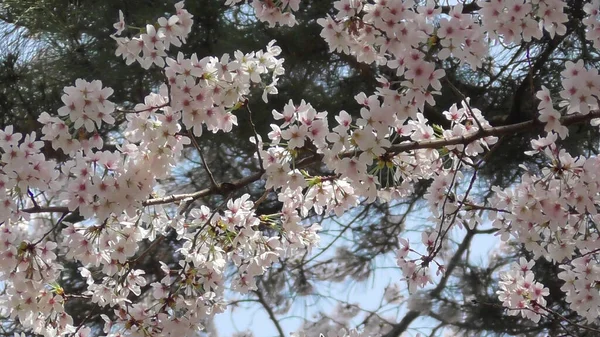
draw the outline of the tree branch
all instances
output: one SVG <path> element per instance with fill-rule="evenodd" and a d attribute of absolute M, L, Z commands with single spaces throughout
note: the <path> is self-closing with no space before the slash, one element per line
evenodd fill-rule
<path fill-rule="evenodd" d="M 426 141 L 414 141 L 393 145 L 387 149 L 387 153 L 397 153 L 420 149 L 436 149 L 451 145 L 466 145 L 479 139 L 491 136 L 500 136 L 519 133 L 528 131 L 541 130 L 544 124 L 536 120 L 529 120 L 529 121 L 503 126 L 493 127 L 479 130 L 467 136 L 456 137 L 447 139 L 438 139 Z M 202 197 L 215 194 L 226 194 L 240 189 L 260 179 L 264 173 L 258 172 L 246 177 L 231 183 L 223 183 L 218 186 L 214 186 L 192 193 L 170 195 L 165 197 L 149 199 L 142 202 L 142 206 L 147 206 L 172 203 L 187 199 L 196 200 Z M 585 115 L 580 114 L 563 117 L 560 121 L 562 125 L 568 126 L 589 121 L 596 118 L 600 118 L 600 109 Z M 20 210 L 26 213 L 39 213 L 56 212 L 63 213 L 71 211 L 65 206 L 50 206 L 46 207 L 31 207 Z M 301 160 L 296 164 L 296 168 L 305 168 L 321 161 L 323 156 L 320 154 L 315 154 Z M 340 154 L 341 158 L 354 156 L 363 152 L 357 151 L 348 151 Z"/>
<path fill-rule="evenodd" d="M 481 8 L 477 5 L 476 1 L 472 1 L 471 3 L 463 5 L 462 13 L 465 14 L 469 14 L 474 12 L 480 9 Z M 456 6 L 440 6 L 442 13 L 447 14 L 449 14 L 450 10 Z"/>
<path fill-rule="evenodd" d="M 569 34 L 571 30 L 569 26 L 567 33 L 563 35 L 557 35 L 554 39 L 550 40 L 543 52 L 538 56 L 534 64 L 530 68 L 527 74 L 515 92 L 513 98 L 513 102 L 510 113 L 505 120 L 504 124 L 510 124 L 521 121 L 521 105 L 526 99 L 525 95 L 527 91 L 527 87 L 534 82 L 534 77 L 539 70 L 545 65 L 546 65 L 549 58 L 555 50 Z"/>
<path fill-rule="evenodd" d="M 264 307 L 269 317 L 275 326 L 278 332 L 280 337 L 285 337 L 285 334 L 282 328 L 273 311 L 269 305 L 266 301 L 261 291 L 258 290 L 252 291 L 257 295 L 259 303 Z"/>

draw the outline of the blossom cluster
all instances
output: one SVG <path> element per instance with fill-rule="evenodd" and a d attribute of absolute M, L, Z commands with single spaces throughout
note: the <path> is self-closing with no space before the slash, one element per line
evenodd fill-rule
<path fill-rule="evenodd" d="M 271 28 L 277 25 L 286 26 L 294 26 L 297 22 L 293 12 L 298 11 L 300 6 L 300 0 L 253 0 L 251 3 L 257 19 L 263 22 L 267 22 Z M 244 0 L 225 0 L 225 5 L 233 6 L 243 1 Z"/>
<path fill-rule="evenodd" d="M 42 140 L 50 141 L 53 149 L 62 151 L 66 154 L 73 154 L 82 148 L 87 151 L 94 149 L 102 149 L 103 141 L 97 132 L 101 127 L 103 122 L 112 126 L 115 122 L 113 115 L 115 108 L 115 104 L 107 99 L 113 94 L 112 88 L 103 88 L 101 81 L 97 80 L 90 82 L 78 78 L 74 86 L 64 88 L 64 94 L 61 99 L 65 105 L 57 110 L 59 117 L 53 117 L 44 111 L 37 120 L 44 125 L 42 131 L 43 135 Z"/>
<path fill-rule="evenodd" d="M 433 70 L 428 71 L 427 67 L 435 68 L 428 62 L 423 63 L 426 55 L 435 52 L 441 61 L 451 56 L 475 68 L 480 67 L 482 58 L 487 55 L 486 38 L 476 17 L 463 11 L 463 5 L 452 6 L 448 14 L 442 14 L 441 9 L 434 1 L 428 1 L 424 6 L 417 6 L 413 1 L 404 1 L 386 0 L 373 3 L 352 1 L 337 1 L 335 6 L 339 11 L 335 18 L 327 17 L 318 22 L 323 28 L 321 35 L 328 43 L 331 50 L 336 50 L 356 56 L 357 60 L 367 63 L 375 62 L 396 70 L 398 75 L 406 74 L 407 79 L 411 79 L 413 70 L 419 78 L 420 66 L 424 66 L 423 78 L 427 80 Z M 439 21 L 439 26 L 432 25 Z"/>
<path fill-rule="evenodd" d="M 15 133 L 11 125 L 0 131 L 0 224 L 17 219 L 24 215 L 17 211 L 17 202 L 28 202 L 31 191 L 48 192 L 58 189 L 57 181 L 58 173 L 55 169 L 55 163 L 46 159 L 41 150 L 44 145 L 42 141 L 37 140 L 35 131 L 24 137 L 19 133 Z"/>
<path fill-rule="evenodd" d="M 371 5 L 348 1 L 336 3 L 336 7 L 341 10 L 335 18 L 329 16 L 316 21 L 323 27 L 321 35 L 329 45 L 330 51 L 337 51 L 354 56 L 358 61 L 369 64 L 386 65 L 405 79 L 398 88 L 393 88 L 399 113 L 411 115 L 418 109 L 422 109 L 425 102 L 434 105 L 435 101 L 433 97 L 441 88 L 440 80 L 446 73 L 441 69 L 436 69 L 434 63 L 426 59 L 425 51 L 430 44 L 430 37 L 434 32 L 434 28 L 424 16 L 418 14 L 411 4 L 398 1 L 390 1 L 378 2 Z"/>
<path fill-rule="evenodd" d="M 513 43 L 517 44 L 523 41 L 529 42 L 533 38 L 538 40 L 542 38 L 544 30 L 552 37 L 556 35 L 563 35 L 567 32 L 564 24 L 569 20 L 563 9 L 568 6 L 564 1 L 558 0 L 539 0 L 535 1 L 525 0 L 512 1 L 500 0 L 492 1 L 476 1 L 481 8 L 479 12 L 481 16 L 482 28 L 494 39 L 501 39 L 504 43 L 509 44 Z"/>
<path fill-rule="evenodd" d="M 559 105 L 563 107 L 567 107 L 566 114 L 580 113 L 586 116 L 590 111 L 598 109 L 598 98 L 600 98 L 600 76 L 597 69 L 586 69 L 583 60 L 580 60 L 575 63 L 568 60 L 565 64 L 565 70 L 561 73 L 563 90 L 559 93 L 563 100 Z"/>
<path fill-rule="evenodd" d="M 157 25 L 153 25 L 147 24 L 144 28 L 140 29 L 141 34 L 133 38 L 123 37 L 119 37 L 127 27 L 124 18 L 123 13 L 119 11 L 119 21 L 113 25 L 116 30 L 112 37 L 117 43 L 118 47 L 115 54 L 122 57 L 128 65 L 134 62 L 138 62 L 143 68 L 147 69 L 154 65 L 163 68 L 165 64 L 166 53 L 172 45 L 177 47 L 182 45 L 191 31 L 193 23 L 193 17 L 184 7 L 184 2 L 182 1 L 175 4 L 176 14 L 168 18 L 162 17 L 158 19 Z"/>
<path fill-rule="evenodd" d="M 585 4 L 584 10 L 587 15 L 583 20 L 583 22 L 586 28 L 586 39 L 593 43 L 594 48 L 600 48 L 600 1 L 596 0 L 593 0 Z"/>
<path fill-rule="evenodd" d="M 533 272 L 531 270 L 535 263 L 534 261 L 528 261 L 524 258 L 520 258 L 519 263 L 513 263 L 510 270 L 501 274 L 501 279 L 499 283 L 500 290 L 497 291 L 500 300 L 505 307 L 509 308 L 507 315 L 517 315 L 520 313 L 523 317 L 528 318 L 537 323 L 545 312 L 546 301 L 543 296 L 549 296 L 549 290 L 540 283 L 535 281 Z"/>
<path fill-rule="evenodd" d="M 540 174 L 526 172 L 521 178 L 521 182 L 514 187 L 506 189 L 494 188 L 495 193 L 490 202 L 498 211 L 488 213 L 494 227 L 498 228 L 503 241 L 513 237 L 534 255 L 535 259 L 544 257 L 558 264 L 564 271 L 558 277 L 567 282 L 562 290 L 568 292 L 567 301 L 571 304 L 571 308 L 591 321 L 597 318 L 600 311 L 600 303 L 596 300 L 600 295 L 593 285 L 599 280 L 596 266 L 588 265 L 598 255 L 599 235 L 588 228 L 597 226 L 599 219 L 596 206 L 598 202 L 598 157 L 573 157 L 555 144 L 556 134 L 532 142 L 533 154 L 541 153 L 549 158 L 551 166 L 544 168 Z M 576 280 L 576 287 L 571 288 Z"/>

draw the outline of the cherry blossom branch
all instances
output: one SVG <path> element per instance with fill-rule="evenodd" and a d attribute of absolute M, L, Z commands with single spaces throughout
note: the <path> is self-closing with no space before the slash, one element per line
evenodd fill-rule
<path fill-rule="evenodd" d="M 600 334 L 600 329 L 595 328 L 583 325 L 573 321 L 569 319 L 555 311 L 551 309 L 541 305 L 535 301 L 531 301 L 529 302 L 533 307 L 537 307 L 547 312 L 547 314 L 541 313 L 527 307 L 523 308 L 517 307 L 505 307 L 500 304 L 473 300 L 475 304 L 476 303 L 482 304 L 488 306 L 509 310 L 519 311 L 524 310 L 531 311 L 541 315 L 546 318 L 551 319 L 549 315 L 553 315 L 559 318 L 568 324 L 569 324 L 580 329 L 591 331 Z M 564 325 L 560 324 L 558 325 L 570 335 L 568 336 L 576 336 L 568 329 Z"/>
<path fill-rule="evenodd" d="M 403 143 L 390 146 L 387 150 L 388 153 L 397 153 L 410 151 L 420 149 L 436 149 L 451 145 L 466 145 L 479 139 L 491 136 L 501 136 L 529 131 L 542 129 L 544 124 L 536 120 L 529 121 L 508 125 L 481 129 L 474 133 L 469 135 L 445 139 L 438 139 L 426 141 L 410 141 Z M 149 199 L 142 202 L 142 206 L 147 206 L 172 203 L 187 199 L 197 200 L 197 199 L 208 195 L 219 194 L 224 195 L 228 193 L 242 188 L 256 181 L 260 180 L 262 176 L 262 172 L 258 172 L 251 175 L 231 183 L 224 183 L 192 193 L 176 194 L 160 198 Z M 586 122 L 596 118 L 600 118 L 600 109 L 585 115 L 579 114 L 562 117 L 560 123 L 565 126 Z M 27 213 L 44 213 L 55 212 L 62 213 L 71 211 L 65 206 L 59 206 L 35 207 L 22 209 L 21 211 Z M 322 160 L 322 154 L 315 154 L 300 160 L 296 164 L 296 168 L 305 168 Z M 343 158 L 350 157 L 362 153 L 355 151 L 348 151 L 338 155 Z"/>
<path fill-rule="evenodd" d="M 470 245 L 472 239 L 476 233 L 470 229 L 463 239 L 463 240 L 454 254 L 446 266 L 446 270 L 437 286 L 429 293 L 431 297 L 436 297 L 440 295 L 443 290 L 444 290 L 449 279 L 465 251 L 467 250 Z M 394 325 L 392 329 L 382 337 L 399 337 L 409 326 L 413 321 L 421 315 L 421 311 L 410 310 L 398 324 Z"/>
<path fill-rule="evenodd" d="M 398 309 L 396 308 L 391 308 L 384 310 L 380 312 L 386 305 L 386 300 L 384 296 L 381 297 L 377 307 L 371 310 L 363 308 L 357 304 L 342 300 L 331 295 L 319 294 L 314 295 L 324 299 L 325 299 L 337 302 L 342 305 L 354 308 L 366 314 L 364 318 L 355 326 L 359 327 L 362 326 L 366 326 L 371 319 L 376 316 L 380 321 L 390 325 L 394 324 L 384 317 L 381 315 L 388 311 Z"/>
<path fill-rule="evenodd" d="M 199 237 L 203 232 L 205 227 L 208 226 L 216 214 L 221 210 L 223 206 L 227 204 L 228 200 L 230 199 L 230 195 L 229 195 L 213 210 L 210 216 L 205 222 L 199 229 L 194 236 L 192 242 L 192 251 L 194 251 L 196 247 L 197 241 Z"/>
<path fill-rule="evenodd" d="M 445 323 L 441 323 L 436 326 L 436 327 L 432 329 L 429 335 L 429 337 L 433 337 L 437 334 L 439 329 L 443 328 L 446 324 Z"/>
<path fill-rule="evenodd" d="M 91 299 L 92 296 L 88 295 L 74 294 L 63 294 L 65 295 L 61 295 L 66 299 L 72 298 L 83 299 Z"/>
<path fill-rule="evenodd" d="M 388 148 L 388 152 L 394 153 L 405 152 L 418 149 L 435 149 L 444 147 L 450 145 L 466 145 L 479 139 L 491 136 L 501 136 L 535 130 L 543 128 L 544 124 L 536 120 L 529 120 L 529 121 L 513 124 L 488 128 L 483 129 L 468 135 L 446 139 L 438 139 L 426 141 L 414 141 L 393 145 Z M 600 118 L 600 109 L 585 115 L 580 114 L 563 117 L 560 121 L 561 124 L 567 126 L 589 121 L 596 118 Z M 345 157 L 350 156 L 354 153 L 347 152 L 341 155 Z"/>
<path fill-rule="evenodd" d="M 448 187 L 448 193 L 445 194 L 444 201 L 442 205 L 442 211 L 440 227 L 440 231 L 436 237 L 432 247 L 431 246 L 432 250 L 428 252 L 429 254 L 423 262 L 427 264 L 434 259 L 442 247 L 443 243 L 442 241 L 447 233 L 453 225 L 457 217 L 460 210 L 460 207 L 453 212 L 453 217 L 450 223 L 447 227 L 445 231 L 443 229 L 446 216 L 445 212 L 447 203 L 450 197 L 451 190 L 455 185 L 457 175 L 460 170 L 460 165 L 458 165 L 454 171 L 451 182 Z M 471 182 L 467 191 L 463 199 L 463 203 L 466 199 L 476 178 L 477 169 L 475 169 Z M 460 156 L 461 161 L 465 154 L 463 150 Z M 439 246 L 437 246 L 438 240 L 439 242 Z"/>
<path fill-rule="evenodd" d="M 303 259 L 298 265 L 291 270 L 293 270 L 302 268 L 306 265 L 315 260 L 323 254 L 339 240 L 348 229 L 361 217 L 365 215 L 368 211 L 368 207 L 364 207 L 359 214 L 356 215 L 352 220 L 348 221 L 334 238 L 324 247 L 316 254 L 311 257 L 310 259 L 306 260 Z M 412 203 L 411 206 L 409 209 L 412 208 Z M 404 214 L 408 214 L 408 211 Z"/>
<path fill-rule="evenodd" d="M 563 315 L 551 309 L 541 305 L 535 301 L 531 301 L 532 306 L 535 306 L 540 308 L 557 317 L 558 317 L 569 324 L 578 328 L 594 332 L 599 335 L 600 335 L 600 329 L 598 329 L 579 324 L 579 323 L 571 321 Z"/>
<path fill-rule="evenodd" d="M 35 213 L 66 213 L 71 212 L 68 207 L 64 206 L 47 206 L 43 207 L 41 206 L 35 207 L 26 208 L 19 211 L 32 214 Z"/>
<path fill-rule="evenodd" d="M 535 119 L 528 121 L 509 125 L 486 128 L 465 136 L 424 141 L 409 141 L 391 146 L 387 149 L 387 153 L 398 153 L 421 149 L 436 149 L 451 145 L 467 145 L 475 141 L 486 137 L 493 136 L 499 137 L 501 136 L 542 129 L 544 124 Z M 589 121 L 596 118 L 600 118 L 600 110 L 596 110 L 584 115 L 581 114 L 566 116 L 560 119 L 561 125 L 568 126 Z M 314 155 L 300 160 L 295 167 L 303 168 L 322 160 L 322 155 Z M 361 154 L 363 152 L 351 150 L 340 154 L 340 158 L 350 157 Z"/>
<path fill-rule="evenodd" d="M 492 234 L 497 232 L 500 230 L 497 228 L 489 228 L 491 229 L 479 230 L 474 230 L 475 234 Z"/>
<path fill-rule="evenodd" d="M 446 266 L 445 272 L 437 286 L 431 291 L 430 296 L 434 297 L 439 296 L 445 287 L 447 282 L 449 279 L 465 251 L 470 247 L 471 242 L 473 238 L 476 234 L 474 230 L 468 230 L 466 234 L 461 243 L 452 257 Z"/>
<path fill-rule="evenodd" d="M 576 256 L 576 257 L 569 260 L 568 261 L 570 262 L 574 260 L 576 258 L 580 258 L 588 255 L 592 255 L 600 252 L 600 248 L 589 251 L 589 252 L 581 254 L 580 256 Z"/>
<path fill-rule="evenodd" d="M 485 210 L 497 212 L 502 213 L 510 213 L 509 211 L 492 207 L 479 205 L 474 204 L 467 202 L 460 202 L 461 206 L 465 205 L 466 210 Z"/>
<path fill-rule="evenodd" d="M 388 321 L 388 320 L 383 317 L 378 313 L 385 305 L 384 300 L 385 302 L 385 297 L 381 297 L 379 304 L 377 308 L 373 310 L 369 310 L 362 308 L 361 307 L 353 303 L 341 302 L 349 306 L 351 306 L 367 314 L 365 317 L 357 326 L 367 326 L 368 323 L 371 319 L 373 317 L 378 316 L 376 317 L 382 321 L 390 323 Z"/>
<path fill-rule="evenodd" d="M 84 318 L 75 330 L 73 334 L 75 336 L 80 334 L 76 333 L 82 328 L 84 327 L 86 322 L 95 314 L 98 308 L 97 306 L 90 310 L 89 314 L 85 317 Z"/>

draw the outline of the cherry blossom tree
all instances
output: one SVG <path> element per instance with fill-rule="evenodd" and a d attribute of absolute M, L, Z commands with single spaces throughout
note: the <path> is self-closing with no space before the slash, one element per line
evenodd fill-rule
<path fill-rule="evenodd" d="M 460 310 L 443 316 L 430 305 L 452 283 L 468 249 L 483 234 L 495 234 L 503 243 L 496 253 L 498 282 L 493 292 L 497 302 L 480 304 L 532 323 L 551 322 L 532 333 L 567 335 L 599 334 L 600 292 L 598 213 L 599 167 L 597 146 L 574 156 L 563 147 L 580 125 L 596 127 L 600 124 L 600 76 L 589 56 L 598 54 L 600 0 L 577 4 L 559 0 L 499 0 L 452 4 L 435 1 L 387 0 L 336 0 L 332 5 L 337 14 L 317 19 L 330 50 L 380 70 L 376 92 L 357 92 L 353 104 L 360 107 L 360 118 L 343 111 L 316 111 L 308 96 L 300 102 L 291 101 L 273 112 L 270 133 L 259 135 L 252 118 L 252 102 L 268 100 L 278 94 L 278 81 L 287 69 L 276 40 L 255 51 L 239 51 L 202 58 L 177 51 L 194 27 L 193 17 L 180 1 L 170 13 L 149 24 L 131 22 L 119 11 L 114 28 L 115 56 L 132 67 L 161 69 L 164 81 L 130 109 L 111 99 L 115 91 L 98 80 L 79 80 L 63 89 L 61 109 L 40 113 L 40 130 L 23 135 L 10 126 L 0 130 L 0 274 L 3 284 L 0 311 L 25 333 L 48 336 L 194 336 L 205 330 L 205 325 L 232 305 L 229 294 L 254 294 L 282 337 L 285 331 L 273 310 L 267 282 L 276 268 L 296 277 L 297 288 L 311 291 L 303 270 L 309 266 L 324 279 L 340 277 L 340 270 L 354 270 L 356 279 L 361 279 L 360 263 L 341 248 L 336 254 L 351 256 L 334 269 L 327 264 L 314 264 L 325 218 L 335 221 L 355 216 L 350 225 L 379 205 L 406 204 L 406 215 L 417 201 L 426 206 L 428 218 L 416 241 L 382 222 L 371 229 L 386 231 L 401 277 L 382 294 L 382 304 L 375 312 L 347 303 L 334 314 L 306 324 L 292 336 L 401 336 L 419 316 L 428 316 L 440 322 L 430 334 L 469 335 Z M 524 64 L 510 71 L 526 73 L 529 80 L 515 95 L 528 91 L 536 107 L 533 118 L 520 121 L 513 108 L 503 125 L 493 125 L 461 90 L 445 79 L 447 61 L 485 75 L 491 87 L 510 66 Z M 235 133 L 240 115 L 248 116 L 252 131 L 253 169 L 236 182 L 216 181 L 200 144 L 208 133 Z M 505 186 L 493 185 L 479 175 L 505 140 L 524 131 L 534 134 L 524 155 L 539 158 L 540 168 L 522 166 L 516 183 Z M 302 6 L 301 0 L 255 0 L 247 4 L 226 0 L 227 6 L 251 6 L 257 18 L 278 30 L 298 23 L 294 15 Z M 208 178 L 209 185 L 189 193 L 166 193 L 163 182 L 184 163 L 184 152 L 198 152 L 198 166 Z M 444 89 L 461 97 L 444 112 L 445 126 L 430 122 L 424 112 L 443 98 Z M 555 48 L 565 55 L 559 79 L 534 78 Z M 166 238 L 173 242 L 172 249 L 151 275 L 139 265 Z M 69 304 L 82 299 L 96 308 L 81 322 L 74 322 Z M 397 321 L 386 320 L 384 306 L 406 303 L 407 309 Z M 552 267 L 561 286 L 547 287 L 541 274 Z M 267 214 L 257 210 L 269 197 L 277 200 L 278 209 Z M 573 21 L 579 22 L 580 48 L 568 39 Z M 507 52 L 512 61 L 489 66 L 485 59 Z M 61 163 L 45 157 L 45 147 L 62 153 L 69 159 Z M 567 302 L 569 314 L 556 310 L 549 297 Z M 548 40 L 553 49 L 532 50 L 532 41 Z M 243 191 L 251 185 L 262 188 L 262 196 L 256 199 Z M 357 326 L 351 326 L 351 319 L 361 312 L 368 314 Z M 106 323 L 99 329 L 86 322 L 98 317 Z M 67 282 L 79 283 L 79 292 L 65 291 Z M 114 132 L 101 136 L 102 125 L 114 125 Z M 215 197 L 216 206 L 201 202 L 204 197 Z M 66 263 L 75 264 L 77 273 L 67 272 Z M 582 49 L 582 58 L 570 50 Z"/>

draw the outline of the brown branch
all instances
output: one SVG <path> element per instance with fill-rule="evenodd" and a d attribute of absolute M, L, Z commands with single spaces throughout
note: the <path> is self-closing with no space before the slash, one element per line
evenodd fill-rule
<path fill-rule="evenodd" d="M 439 139 L 427 141 L 403 143 L 391 146 L 387 152 L 395 153 L 404 152 L 419 149 L 436 149 L 451 145 L 466 145 L 479 139 L 491 136 L 499 137 L 505 135 L 537 130 L 546 125 L 536 120 L 529 120 L 529 121 L 503 126 L 494 127 L 483 129 L 469 135 L 447 139 Z M 584 115 L 573 115 L 565 117 L 561 119 L 561 124 L 567 126 L 589 121 L 596 118 L 600 118 L 600 110 Z M 349 156 L 353 153 L 345 153 L 344 156 Z"/>

